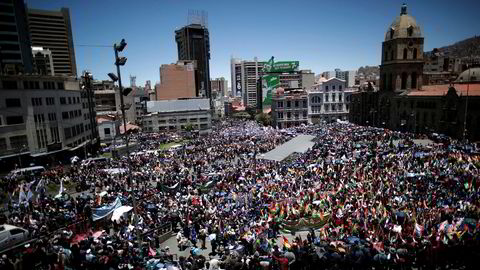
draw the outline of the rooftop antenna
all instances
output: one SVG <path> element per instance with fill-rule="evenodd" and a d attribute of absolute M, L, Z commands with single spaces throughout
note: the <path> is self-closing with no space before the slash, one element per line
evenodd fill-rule
<path fill-rule="evenodd" d="M 188 25 L 193 24 L 198 24 L 206 28 L 208 28 L 208 14 L 206 11 L 202 10 L 197 10 L 189 9 L 188 12 L 187 23 Z"/>

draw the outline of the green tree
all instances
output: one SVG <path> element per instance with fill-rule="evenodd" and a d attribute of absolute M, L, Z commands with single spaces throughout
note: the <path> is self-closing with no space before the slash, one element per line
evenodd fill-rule
<path fill-rule="evenodd" d="M 272 124 L 272 119 L 270 115 L 265 113 L 260 113 L 255 116 L 255 120 L 260 123 L 264 125 L 265 126 L 271 126 Z"/>

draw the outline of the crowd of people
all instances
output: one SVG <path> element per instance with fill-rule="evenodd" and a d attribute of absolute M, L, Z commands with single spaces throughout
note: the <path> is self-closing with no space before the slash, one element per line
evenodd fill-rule
<path fill-rule="evenodd" d="M 304 126 L 280 130 L 247 121 L 225 121 L 217 124 L 210 134 L 185 141 L 173 148 L 160 150 L 158 135 L 140 134 L 135 137 L 138 148 L 131 155 L 100 164 L 78 165 L 48 171 L 42 176 L 18 182 L 14 178 L 6 181 L 11 192 L 5 223 L 28 229 L 37 240 L 24 247 L 22 260 L 18 257 L 21 253 L 5 253 L 1 261 L 11 269 L 23 263 L 23 269 L 301 269 L 325 269 L 412 266 L 432 268 L 436 265 L 457 264 L 472 265 L 478 252 L 480 231 L 479 158 L 468 144 L 452 140 L 427 144 L 423 135 L 395 132 L 384 129 L 339 123 L 317 126 Z M 262 155 L 299 134 L 315 135 L 315 145 L 304 153 L 296 153 L 281 162 L 264 159 Z M 52 181 L 66 187 L 68 182 L 88 188 L 86 195 L 70 196 L 64 191 L 55 196 L 49 195 L 45 188 Z M 167 226 L 173 229 L 180 250 L 189 250 L 190 256 L 177 256 L 160 243 L 159 237 Z M 112 221 L 109 207 L 118 203 L 132 207 L 134 196 L 138 207 Z M 78 224 L 86 234 L 72 233 Z"/>

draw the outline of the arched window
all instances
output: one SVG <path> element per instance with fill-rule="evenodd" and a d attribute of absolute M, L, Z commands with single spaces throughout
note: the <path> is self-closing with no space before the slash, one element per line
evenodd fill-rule
<path fill-rule="evenodd" d="M 395 90 L 395 84 L 393 80 L 393 74 L 390 73 L 389 76 L 388 80 L 389 84 L 388 83 L 389 89 L 390 90 Z"/>
<path fill-rule="evenodd" d="M 409 26 L 407 30 L 408 35 L 410 38 L 413 34 L 413 27 L 411 26 Z"/>
<path fill-rule="evenodd" d="M 391 55 L 390 59 L 393 60 L 395 60 L 396 57 L 394 57 L 394 50 L 391 50 Z"/>
<path fill-rule="evenodd" d="M 402 90 L 407 88 L 407 80 L 408 76 L 406 72 L 403 72 L 401 76 L 401 88 Z"/>
<path fill-rule="evenodd" d="M 384 61 L 388 61 L 388 51 L 385 51 L 384 60 Z"/>
<path fill-rule="evenodd" d="M 382 73 L 382 90 L 387 90 L 387 83 L 386 79 L 387 79 L 385 72 L 383 75 Z"/>
<path fill-rule="evenodd" d="M 414 71 L 411 75 L 411 88 L 413 89 L 417 89 L 417 73 L 415 72 Z"/>
<path fill-rule="evenodd" d="M 414 48 L 413 53 L 413 59 L 417 59 L 417 55 L 418 51 L 417 48 Z"/>
<path fill-rule="evenodd" d="M 407 59 L 407 55 L 408 53 L 407 48 L 404 48 L 403 53 L 403 59 L 406 60 Z"/>
<path fill-rule="evenodd" d="M 395 31 L 392 27 L 390 30 L 390 39 L 393 39 Z"/>

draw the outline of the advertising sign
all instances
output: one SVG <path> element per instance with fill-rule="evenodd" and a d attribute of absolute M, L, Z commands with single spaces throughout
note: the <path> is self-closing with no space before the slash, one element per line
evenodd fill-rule
<path fill-rule="evenodd" d="M 263 88 L 262 89 L 262 96 L 263 100 L 262 104 L 265 105 L 271 105 L 272 103 L 272 91 L 278 87 L 280 83 L 279 76 L 275 75 L 268 75 L 263 77 L 264 83 L 262 83 Z"/>
<path fill-rule="evenodd" d="M 235 96 L 237 97 L 241 97 L 242 95 L 242 87 L 241 76 L 241 72 L 240 68 L 236 68 L 235 85 L 235 89 L 233 90 L 232 88 L 232 91 L 235 91 Z"/>
<path fill-rule="evenodd" d="M 273 57 L 265 64 L 264 68 L 264 72 L 269 73 L 283 73 L 292 72 L 298 70 L 299 65 L 299 61 L 284 61 L 274 62 L 274 58 Z"/>

